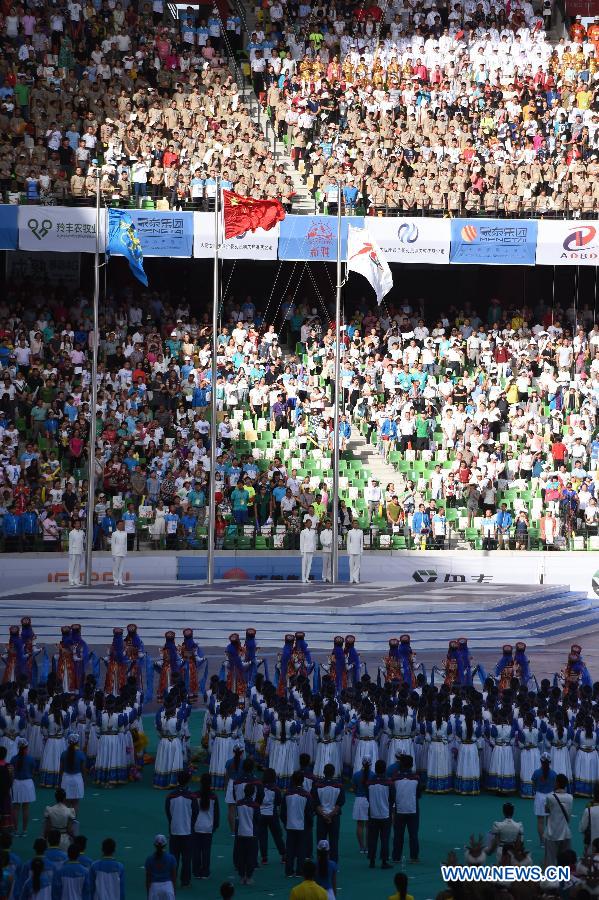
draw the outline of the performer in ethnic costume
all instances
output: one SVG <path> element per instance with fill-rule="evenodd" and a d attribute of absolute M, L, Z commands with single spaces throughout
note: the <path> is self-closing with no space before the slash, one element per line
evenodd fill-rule
<path fill-rule="evenodd" d="M 245 698 L 247 687 L 247 674 L 252 663 L 246 662 L 243 656 L 243 650 L 238 633 L 232 633 L 229 637 L 229 643 L 226 648 L 225 655 L 226 684 L 228 689 L 240 698 Z"/>
<path fill-rule="evenodd" d="M 134 623 L 127 624 L 127 631 L 124 640 L 124 650 L 129 664 L 128 671 L 128 675 L 135 677 L 137 689 L 142 692 L 146 686 L 146 655 L 144 645 L 138 633 L 137 625 Z"/>
<path fill-rule="evenodd" d="M 21 618 L 21 638 L 25 660 L 26 672 L 30 686 L 36 686 L 38 682 L 38 675 L 36 657 L 42 652 L 42 648 L 36 645 L 36 636 L 33 631 L 31 619 L 28 615 Z"/>
<path fill-rule="evenodd" d="M 183 667 L 187 692 L 190 700 L 195 700 L 199 697 L 200 689 L 199 670 L 206 658 L 200 647 L 194 639 L 193 631 L 190 627 L 183 630 L 183 641 L 179 648 L 179 654 L 181 658 Z"/>
<path fill-rule="evenodd" d="M 178 679 L 181 667 L 181 659 L 178 652 L 175 640 L 176 636 L 174 631 L 170 630 L 165 633 L 165 643 L 161 651 L 161 658 L 153 665 L 160 674 L 158 692 L 157 696 L 159 700 L 164 701 L 164 699 Z"/>
<path fill-rule="evenodd" d="M 290 681 L 296 676 L 294 653 L 295 637 L 292 633 L 285 634 L 283 649 L 279 655 L 277 668 L 278 670 L 277 695 L 282 696 L 286 696 L 287 691 L 290 686 Z"/>
<path fill-rule="evenodd" d="M 123 630 L 122 628 L 117 627 L 113 629 L 113 641 L 104 660 L 107 668 L 104 687 L 105 696 L 112 695 L 118 698 L 127 681 L 128 660 L 124 649 Z"/>
<path fill-rule="evenodd" d="M 580 686 L 592 686 L 592 681 L 590 675 L 582 658 L 582 647 L 577 644 L 572 644 L 570 650 L 566 666 L 562 672 L 564 687 L 563 691 L 565 696 L 571 692 L 577 692 Z"/>
<path fill-rule="evenodd" d="M 54 666 L 57 682 L 61 689 L 65 693 L 77 693 L 77 687 L 76 672 L 70 625 L 61 626 L 62 639 L 58 647 L 58 652 L 54 656 Z"/>
<path fill-rule="evenodd" d="M 519 641 L 515 643 L 514 664 L 514 676 L 518 678 L 522 686 L 527 687 L 531 677 L 529 662 L 526 652 L 526 643 Z"/>
<path fill-rule="evenodd" d="M 396 638 L 391 638 L 388 643 L 389 645 L 389 652 L 383 658 L 384 667 L 383 674 L 385 683 L 400 682 L 403 680 L 402 665 L 399 655 L 399 640 Z"/>
<path fill-rule="evenodd" d="M 451 688 L 458 680 L 458 644 L 457 640 L 449 640 L 448 649 L 444 665 L 444 685 Z"/>
<path fill-rule="evenodd" d="M 312 673 L 314 666 L 309 648 L 305 638 L 305 632 L 301 631 L 295 632 L 294 663 L 296 671 L 296 676 L 302 676 L 307 677 Z"/>
<path fill-rule="evenodd" d="M 416 653 L 411 649 L 410 635 L 404 634 L 399 637 L 399 656 L 402 666 L 403 681 L 411 687 L 415 687 L 416 683 L 415 668 Z"/>
<path fill-rule="evenodd" d="M 16 682 L 21 675 L 26 673 L 26 660 L 23 649 L 19 626 L 10 626 L 9 633 L 9 642 L 6 648 L 6 652 L 2 654 L 2 659 L 5 664 L 5 668 L 2 680 L 4 684 Z"/>
<path fill-rule="evenodd" d="M 329 661 L 327 669 L 330 676 L 333 680 L 335 684 L 337 694 L 346 689 L 348 680 L 347 675 L 346 657 L 344 651 L 344 640 L 342 636 L 338 635 L 334 639 L 334 644 L 332 652 L 329 657 Z"/>
<path fill-rule="evenodd" d="M 355 647 L 355 635 L 346 635 L 344 649 L 346 660 L 347 678 L 348 686 L 356 687 L 360 681 L 361 677 L 361 663 L 359 654 Z"/>
<path fill-rule="evenodd" d="M 81 628 L 81 624 L 71 624 L 71 645 L 73 649 L 73 656 L 75 671 L 76 686 L 79 693 L 82 691 L 85 679 L 86 670 L 89 659 L 89 649 L 87 643 L 82 637 Z"/>
<path fill-rule="evenodd" d="M 246 636 L 242 656 L 247 668 L 247 678 L 248 686 L 251 688 L 255 682 L 256 675 L 259 668 L 263 667 L 266 679 L 268 680 L 268 666 L 265 659 L 257 657 L 256 633 L 256 629 L 250 627 L 246 629 Z"/>
<path fill-rule="evenodd" d="M 457 639 L 458 650 L 457 648 L 458 675 L 457 678 L 459 684 L 465 686 L 472 686 L 472 657 L 469 651 L 467 638 L 461 637 Z"/>
<path fill-rule="evenodd" d="M 513 647 L 509 644 L 505 644 L 502 649 L 502 655 L 495 669 L 495 674 L 498 679 L 498 689 L 500 693 L 510 688 L 512 678 L 515 677 L 515 667 L 513 655 Z"/>

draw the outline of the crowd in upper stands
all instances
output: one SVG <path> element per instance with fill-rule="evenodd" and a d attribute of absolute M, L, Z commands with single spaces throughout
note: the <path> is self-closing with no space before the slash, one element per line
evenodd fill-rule
<path fill-rule="evenodd" d="M 450 529 L 479 528 L 486 547 L 507 546 L 526 549 L 532 519 L 547 547 L 559 547 L 576 534 L 596 536 L 599 523 L 597 409 L 599 398 L 599 331 L 591 308 L 549 308 L 539 299 L 534 309 L 493 300 L 483 314 L 467 303 L 428 321 L 420 305 L 400 301 L 375 309 L 362 299 L 347 320 L 342 368 L 343 406 L 340 429 L 342 455 L 341 528 L 346 532 L 355 516 L 361 525 L 408 536 L 421 546 L 443 546 Z M 205 534 L 209 466 L 210 332 L 207 314 L 196 316 L 184 296 L 150 291 L 138 297 L 125 289 L 102 305 L 99 375 L 96 518 L 95 546 L 105 545 L 121 516 L 132 539 L 145 526 L 153 538 L 169 547 L 196 546 Z M 276 320 L 250 298 L 227 300 L 218 339 L 217 543 L 221 547 L 230 532 L 272 534 L 278 525 L 292 548 L 307 515 L 320 527 L 331 513 L 332 393 L 335 337 L 325 309 L 314 309 L 307 299 L 284 297 Z M 9 291 L 0 304 L 0 504 L 6 549 L 56 548 L 75 518 L 85 518 L 89 408 L 91 307 L 89 298 L 79 291 L 68 302 L 63 291 L 41 289 Z M 396 469 L 393 483 L 377 485 L 347 447 L 359 431 Z"/>
<path fill-rule="evenodd" d="M 172 21 L 163 0 L 124 2 L 72 1 L 58 5 L 3 4 L 0 14 L 0 188 L 4 200 L 93 202 L 97 159 L 105 203 L 136 203 L 146 196 L 162 207 L 204 208 L 213 199 L 217 174 L 225 187 L 257 197 L 278 197 L 290 209 L 297 191 L 282 161 L 275 159 L 239 90 L 241 64 L 318 201 L 332 200 L 341 175 L 345 204 L 375 213 L 486 214 L 595 216 L 598 197 L 598 113 L 596 57 L 599 22 L 586 28 L 576 19 L 567 38 L 552 43 L 552 0 L 538 7 L 525 0 L 496 4 L 398 1 L 376 4 L 266 1 L 250 16 L 191 8 Z M 247 25 L 255 17 L 255 30 L 249 35 Z"/>

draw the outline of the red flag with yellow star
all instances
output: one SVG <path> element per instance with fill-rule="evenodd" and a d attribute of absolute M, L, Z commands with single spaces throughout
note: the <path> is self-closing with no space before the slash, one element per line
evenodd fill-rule
<path fill-rule="evenodd" d="M 244 197 L 228 190 L 223 190 L 223 211 L 226 239 L 234 238 L 249 231 L 253 232 L 260 228 L 268 231 L 285 218 L 285 212 L 281 203 L 275 199 L 260 200 Z"/>

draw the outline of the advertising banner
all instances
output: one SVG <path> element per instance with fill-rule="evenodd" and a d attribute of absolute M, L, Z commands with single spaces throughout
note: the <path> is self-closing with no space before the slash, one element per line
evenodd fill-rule
<path fill-rule="evenodd" d="M 66 252 L 85 252 L 94 253 L 96 248 L 96 212 L 95 208 L 63 207 L 29 205 L 18 207 L 18 241 L 20 250 Z M 106 210 L 102 209 L 100 213 L 100 252 L 104 252 L 106 224 Z"/>
<path fill-rule="evenodd" d="M 287 216 L 281 224 L 279 244 L 279 259 L 293 261 L 334 262 L 337 257 L 337 216 Z M 343 260 L 347 260 L 347 240 L 348 228 L 350 224 L 357 228 L 363 228 L 366 224 L 364 217 L 344 217 L 341 221 L 341 255 Z"/>
<path fill-rule="evenodd" d="M 0 205 L 0 250 L 16 250 L 18 241 L 18 226 L 17 222 L 18 212 L 18 207 L 15 205 Z"/>
<path fill-rule="evenodd" d="M 141 242 L 142 253 L 144 257 L 191 257 L 193 246 L 193 212 L 156 211 L 128 210 Z"/>
<path fill-rule="evenodd" d="M 235 238 L 223 240 L 223 230 L 219 226 L 219 237 L 221 244 L 219 251 L 219 258 L 227 259 L 277 260 L 280 227 L 278 224 L 270 230 L 257 229 L 256 232 L 248 232 Z M 212 258 L 214 254 L 214 213 L 194 212 L 194 258 Z"/>
<path fill-rule="evenodd" d="M 368 217 L 365 221 L 365 225 L 383 253 L 388 263 L 411 263 L 448 264 L 450 259 L 451 223 L 450 219 L 440 219 L 381 217 Z"/>
<path fill-rule="evenodd" d="M 473 219 L 451 219 L 451 241 L 450 262 L 462 264 L 514 265 L 534 265 L 536 256 L 537 232 L 538 221 L 528 220 L 497 220 L 477 218 Z"/>
<path fill-rule="evenodd" d="M 565 266 L 597 266 L 599 262 L 599 230 L 597 222 L 567 220 L 553 221 L 541 220 L 538 224 L 538 233 L 536 259 L 537 265 Z"/>

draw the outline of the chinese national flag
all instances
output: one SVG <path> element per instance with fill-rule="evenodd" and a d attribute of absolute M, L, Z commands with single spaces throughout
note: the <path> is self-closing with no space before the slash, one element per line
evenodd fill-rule
<path fill-rule="evenodd" d="M 225 230 L 225 238 L 230 239 L 249 231 L 253 232 L 260 228 L 268 231 L 285 218 L 285 212 L 281 203 L 277 200 L 257 200 L 244 197 L 227 190 L 223 190 L 223 206 Z"/>

